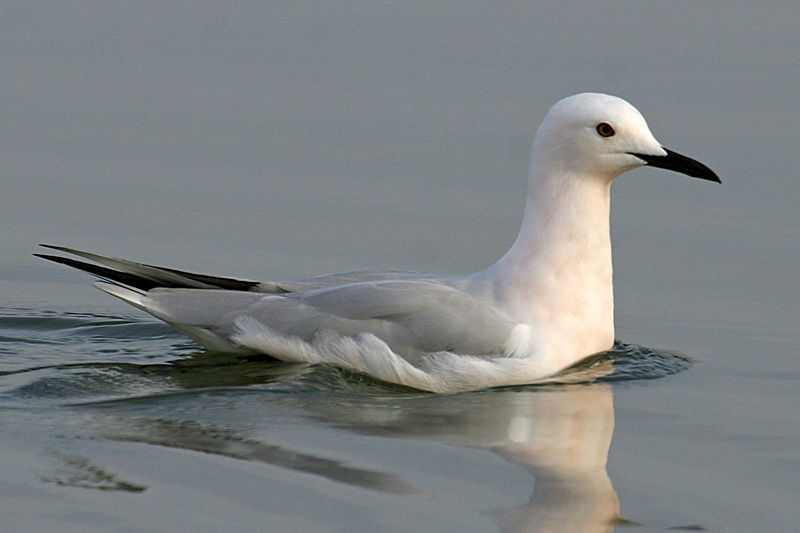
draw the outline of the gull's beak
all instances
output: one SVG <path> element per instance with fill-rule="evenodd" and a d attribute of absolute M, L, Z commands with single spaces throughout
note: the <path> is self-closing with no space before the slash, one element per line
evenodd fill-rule
<path fill-rule="evenodd" d="M 695 160 L 662 147 L 666 152 L 667 156 L 659 156 L 635 153 L 630 154 L 641 159 L 651 166 L 679 172 L 694 177 L 719 183 L 721 183 L 720 178 L 710 168 Z"/>

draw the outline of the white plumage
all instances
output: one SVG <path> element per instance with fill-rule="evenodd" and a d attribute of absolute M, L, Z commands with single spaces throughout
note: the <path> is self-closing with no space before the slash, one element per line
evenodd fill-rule
<path fill-rule="evenodd" d="M 381 379 L 429 391 L 444 392 L 542 381 L 591 354 L 612 348 L 614 337 L 612 272 L 609 218 L 611 181 L 622 172 L 647 164 L 681 172 L 712 181 L 720 181 L 708 167 L 663 148 L 651 134 L 642 115 L 626 101 L 605 94 L 585 93 L 565 98 L 551 108 L 536 135 L 531 152 L 528 198 L 520 234 L 508 252 L 488 269 L 471 275 L 451 277 L 401 271 L 368 271 L 329 275 L 296 282 L 253 282 L 182 272 L 50 245 L 104 266 L 48 255 L 43 257 L 86 270 L 108 280 L 96 286 L 171 324 L 210 350 L 262 352 L 286 361 L 337 364 Z"/>

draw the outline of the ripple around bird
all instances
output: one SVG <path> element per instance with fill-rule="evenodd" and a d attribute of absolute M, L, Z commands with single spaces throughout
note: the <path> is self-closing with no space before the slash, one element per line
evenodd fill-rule
<path fill-rule="evenodd" d="M 265 355 L 241 356 L 204 352 L 164 323 L 123 316 L 39 311 L 24 309 L 2 308 L 0 315 L 0 402 L 6 406 L 97 401 L 173 393 L 201 388 L 258 387 L 289 392 L 323 392 L 360 395 L 418 392 L 411 389 L 378 381 L 361 374 L 326 365 L 315 366 L 281 363 Z M 525 387 L 555 387 L 578 383 L 611 382 L 660 378 L 683 371 L 692 365 L 691 359 L 682 355 L 617 341 L 612 350 L 588 357 L 546 382 Z"/>

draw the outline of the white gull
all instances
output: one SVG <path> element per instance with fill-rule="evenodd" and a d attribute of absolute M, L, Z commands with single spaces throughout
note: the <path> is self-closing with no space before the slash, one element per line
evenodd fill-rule
<path fill-rule="evenodd" d="M 467 276 L 446 276 L 394 270 L 340 273 L 291 282 L 257 282 L 203 275 L 137 263 L 58 246 L 46 246 L 91 260 L 99 265 L 55 255 L 39 256 L 93 273 L 104 280 L 95 286 L 169 323 L 211 351 L 264 353 L 284 361 L 333 364 L 368 374 L 379 379 L 429 391 L 446 392 L 544 381 L 587 356 L 610 349 L 614 341 L 612 263 L 609 224 L 611 183 L 619 174 L 647 164 L 719 183 L 717 175 L 703 164 L 664 148 L 653 136 L 640 112 L 621 98 L 597 93 L 583 93 L 562 99 L 549 110 L 532 143 L 528 193 L 521 230 L 510 250 L 488 269 Z"/>

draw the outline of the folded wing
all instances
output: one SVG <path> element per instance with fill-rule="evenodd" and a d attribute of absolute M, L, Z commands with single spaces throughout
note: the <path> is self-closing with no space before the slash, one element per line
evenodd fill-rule
<path fill-rule="evenodd" d="M 69 258 L 45 255 L 41 257 L 84 270 L 111 282 L 96 284 L 99 288 L 128 302 L 171 324 L 211 350 L 236 351 L 244 348 L 237 344 L 237 321 L 246 317 L 283 336 L 309 341 L 324 331 L 347 337 L 370 334 L 386 343 L 398 354 L 411 359 L 430 353 L 449 352 L 467 355 L 484 356 L 500 355 L 515 323 L 490 304 L 455 287 L 448 279 L 403 271 L 367 271 L 328 275 L 294 282 L 260 282 L 204 275 L 117 259 L 62 247 L 48 246 L 104 265 L 99 266 Z"/>

